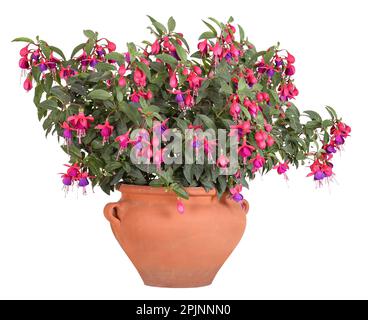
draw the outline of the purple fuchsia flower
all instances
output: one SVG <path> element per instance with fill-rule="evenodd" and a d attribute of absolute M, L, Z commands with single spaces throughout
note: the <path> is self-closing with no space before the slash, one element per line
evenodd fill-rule
<path fill-rule="evenodd" d="M 81 139 L 86 135 L 86 130 L 88 130 L 90 126 L 89 122 L 93 122 L 94 118 L 91 116 L 85 116 L 84 112 L 79 112 L 79 114 L 77 115 L 70 116 L 66 119 L 77 132 L 77 135 L 79 143 L 81 143 Z"/>
<path fill-rule="evenodd" d="M 285 70 L 285 75 L 290 76 L 294 75 L 295 73 L 295 67 L 293 65 L 289 64 L 288 64 Z"/>
<path fill-rule="evenodd" d="M 83 189 L 82 190 L 82 192 L 84 196 L 87 192 L 86 193 L 86 188 L 89 184 L 89 179 L 95 178 L 93 177 L 95 176 L 90 176 L 87 172 L 83 172 L 79 175 L 78 180 L 78 187 Z"/>
<path fill-rule="evenodd" d="M 288 162 L 289 161 L 287 161 L 283 163 L 281 162 L 273 168 L 276 169 L 278 174 L 281 175 L 281 174 L 285 174 L 288 169 L 289 169 Z"/>
<path fill-rule="evenodd" d="M 249 133 L 250 133 L 251 129 L 251 125 L 249 120 L 246 121 L 239 121 L 237 125 L 231 125 L 230 127 L 230 131 L 229 136 L 233 136 L 237 133 L 239 141 L 241 139 Z"/>
<path fill-rule="evenodd" d="M 259 154 L 258 154 L 248 162 L 253 165 L 252 171 L 253 173 L 260 169 L 264 166 L 265 162 L 265 158 L 263 157 Z"/>
<path fill-rule="evenodd" d="M 68 167 L 67 172 L 66 174 L 74 179 L 78 179 L 79 176 L 81 172 L 81 168 L 79 164 L 77 163 L 72 164 L 74 165 L 65 164 L 64 166 Z"/>
<path fill-rule="evenodd" d="M 77 73 L 78 72 L 73 69 L 71 69 L 71 66 L 69 66 L 66 68 L 62 67 L 59 73 L 60 78 L 66 80 L 71 77 L 76 75 Z"/>
<path fill-rule="evenodd" d="M 72 137 L 73 139 L 72 131 L 74 131 L 76 130 L 71 127 L 70 127 L 68 123 L 64 121 L 62 125 L 61 124 L 61 128 L 65 129 L 63 131 L 63 136 L 65 140 L 66 145 L 68 145 L 72 144 Z"/>
<path fill-rule="evenodd" d="M 111 125 L 110 124 L 108 120 L 106 120 L 104 124 L 100 124 L 95 127 L 95 128 L 100 130 L 100 133 L 103 139 L 103 145 L 107 142 L 108 142 L 110 137 L 112 134 L 114 127 Z"/>
<path fill-rule="evenodd" d="M 38 66 L 40 71 L 43 72 L 47 71 L 48 69 L 48 67 L 44 60 L 42 59 Z"/>
<path fill-rule="evenodd" d="M 241 193 L 242 189 L 242 185 L 239 184 L 234 187 L 229 189 L 230 193 L 230 198 L 236 202 L 240 202 L 244 199 L 242 194 Z"/>

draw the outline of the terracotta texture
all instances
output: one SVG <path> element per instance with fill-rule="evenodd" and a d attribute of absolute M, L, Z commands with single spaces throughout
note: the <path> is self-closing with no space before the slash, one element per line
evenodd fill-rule
<path fill-rule="evenodd" d="M 123 195 L 119 202 L 107 204 L 104 209 L 104 214 L 111 224 L 112 230 L 116 238 L 138 271 L 141 277 L 146 285 L 164 287 L 197 287 L 211 284 L 216 274 L 241 239 L 245 229 L 248 206 L 246 201 L 246 210 L 242 210 L 238 204 L 231 200 L 224 197 L 219 201 L 214 190 L 208 193 L 202 188 L 186 188 L 190 196 L 190 200 L 183 200 L 185 207 L 185 214 L 179 214 L 176 209 L 176 197 L 174 193 L 165 191 L 165 188 L 161 188 L 145 186 L 121 185 L 119 189 Z"/>

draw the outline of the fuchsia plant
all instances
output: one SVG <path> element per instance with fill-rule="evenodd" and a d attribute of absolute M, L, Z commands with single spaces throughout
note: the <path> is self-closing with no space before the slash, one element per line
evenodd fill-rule
<path fill-rule="evenodd" d="M 333 172 L 332 158 L 345 142 L 351 131 L 350 127 L 342 122 L 331 107 L 326 107 L 331 119 L 323 120 L 319 114 L 313 111 L 300 112 L 293 102 L 298 93 L 292 77 L 295 73 L 295 59 L 292 54 L 276 45 L 264 51 L 258 51 L 245 37 L 241 26 L 236 30 L 231 17 L 226 24 L 209 17 L 210 22 L 204 22 L 209 30 L 200 35 L 196 51 L 189 57 L 189 47 L 182 33 L 174 31 L 176 24 L 173 18 L 169 19 L 167 27 L 149 16 L 152 23 L 151 31 L 154 36 L 152 42 L 144 40 L 142 45 L 127 44 L 128 52 L 118 53 L 115 44 L 106 38 L 99 38 L 97 33 L 90 30 L 83 31 L 88 39 L 73 50 L 71 57 L 67 60 L 61 50 L 40 39 L 18 38 L 13 41 L 23 41 L 28 44 L 20 50 L 19 66 L 24 76 L 23 88 L 29 92 L 35 84 L 34 102 L 46 133 L 55 133 L 66 141 L 62 147 L 69 156 L 71 164 L 62 176 L 62 182 L 66 188 L 74 184 L 84 189 L 92 178 L 92 185 L 98 185 L 108 194 L 117 183 L 162 186 L 172 189 L 178 196 L 178 212 L 184 212 L 184 206 L 180 198 L 188 198 L 185 187 L 192 186 L 201 186 L 208 190 L 216 187 L 219 197 L 225 192 L 236 202 L 243 203 L 242 186 L 248 187 L 248 181 L 273 169 L 280 175 L 285 175 L 291 165 L 297 166 L 310 162 L 310 176 L 319 183 L 332 178 Z M 164 151 L 168 146 L 167 133 L 170 129 L 184 134 L 188 128 L 196 132 L 208 129 L 226 129 L 229 137 L 237 138 L 238 143 L 237 150 L 239 166 L 235 174 L 223 175 L 220 170 L 229 167 L 229 145 L 218 151 L 215 161 L 209 161 L 219 144 L 217 139 L 194 135 L 191 145 L 198 157 L 200 147 L 204 149 L 208 162 L 188 164 L 165 163 Z M 146 158 L 151 163 L 141 164 L 131 161 L 130 154 Z M 162 141 L 149 136 L 154 133 L 163 133 Z"/>

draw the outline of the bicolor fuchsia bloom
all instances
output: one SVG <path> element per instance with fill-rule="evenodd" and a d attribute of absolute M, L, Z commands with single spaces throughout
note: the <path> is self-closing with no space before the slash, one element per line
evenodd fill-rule
<path fill-rule="evenodd" d="M 169 84 L 171 88 L 176 88 L 178 85 L 178 80 L 176 76 L 176 73 L 174 72 L 170 72 L 169 77 Z"/>
<path fill-rule="evenodd" d="M 146 76 L 144 72 L 141 69 L 137 68 L 136 68 L 134 72 L 134 82 L 139 86 L 145 87 L 146 85 Z"/>
<path fill-rule="evenodd" d="M 249 120 L 245 121 L 239 121 L 237 125 L 231 125 L 230 127 L 230 131 L 229 136 L 234 136 L 235 133 L 237 132 L 237 133 L 239 140 L 245 136 L 246 134 L 250 133 L 251 129 L 251 125 Z"/>
<path fill-rule="evenodd" d="M 79 114 L 77 115 L 70 116 L 66 119 L 77 132 L 77 135 L 79 143 L 81 143 L 81 138 L 85 136 L 86 134 L 86 130 L 90 128 L 90 123 L 88 122 L 93 122 L 94 118 L 91 116 L 85 116 L 84 112 L 79 112 Z"/>
<path fill-rule="evenodd" d="M 62 125 L 61 124 L 61 128 L 65 129 L 63 131 L 63 136 L 65 140 L 66 145 L 68 145 L 72 144 L 72 131 L 76 130 L 74 129 L 71 127 L 70 127 L 68 123 L 64 121 Z"/>
<path fill-rule="evenodd" d="M 106 120 L 104 124 L 100 124 L 95 127 L 95 128 L 100 130 L 100 133 L 103 139 L 103 144 L 104 144 L 109 141 L 109 139 L 112 134 L 114 127 L 111 125 L 110 124 L 108 120 Z"/>
<path fill-rule="evenodd" d="M 77 73 L 78 72 L 73 69 L 71 69 L 71 66 L 69 66 L 66 68 L 62 67 L 59 73 L 61 79 L 65 79 L 66 80 L 71 77 L 77 74 Z"/>
<path fill-rule="evenodd" d="M 238 101 L 238 99 L 234 98 L 230 106 L 230 115 L 232 116 L 234 120 L 238 120 L 237 119 L 241 111 L 241 107 Z"/>
<path fill-rule="evenodd" d="M 29 69 L 30 66 L 27 58 L 26 57 L 22 57 L 19 61 L 19 66 L 20 68 L 26 70 L 24 69 Z"/>
<path fill-rule="evenodd" d="M 276 169 L 278 174 L 281 175 L 281 174 L 285 174 L 288 169 L 289 169 L 288 163 L 287 161 L 283 163 L 281 162 L 273 168 Z"/>
<path fill-rule="evenodd" d="M 121 155 L 124 150 L 128 148 L 129 144 L 133 143 L 133 141 L 129 139 L 130 131 L 127 131 L 125 134 L 117 136 L 115 140 L 117 142 L 119 142 L 119 149 L 118 153 L 117 158 Z"/>
<path fill-rule="evenodd" d="M 218 43 L 220 42 L 216 42 L 216 44 L 214 46 L 210 47 L 210 48 L 213 53 L 215 57 L 220 57 L 222 53 L 222 48 L 220 44 Z"/>
<path fill-rule="evenodd" d="M 259 130 L 259 131 L 255 133 L 255 139 L 258 146 L 261 150 L 265 149 L 267 144 L 266 145 L 266 141 L 268 137 L 267 133 L 262 130 Z"/>
<path fill-rule="evenodd" d="M 241 193 L 242 189 L 242 185 L 239 184 L 234 187 L 229 189 L 231 196 L 230 196 L 232 200 L 234 200 L 236 202 L 241 202 L 243 199 L 243 195 Z"/>
<path fill-rule="evenodd" d="M 255 149 L 254 147 L 246 143 L 246 141 L 244 141 L 242 145 L 238 148 L 238 152 L 239 156 L 241 156 L 246 162 L 246 159 L 250 157 Z"/>
<path fill-rule="evenodd" d="M 258 170 L 264 166 L 265 162 L 265 158 L 263 157 L 259 154 L 258 154 L 253 158 L 249 161 L 253 166 L 252 171 L 253 172 L 254 172 Z"/>

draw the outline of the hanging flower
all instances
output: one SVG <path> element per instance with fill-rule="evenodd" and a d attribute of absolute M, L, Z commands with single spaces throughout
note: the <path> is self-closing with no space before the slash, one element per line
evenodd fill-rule
<path fill-rule="evenodd" d="M 61 128 L 65 129 L 63 131 L 63 136 L 65 140 L 65 143 L 68 145 L 72 144 L 72 136 L 73 138 L 72 131 L 76 130 L 69 126 L 70 125 L 66 122 L 62 122 L 64 123 L 61 126 Z"/>
<path fill-rule="evenodd" d="M 70 116 L 66 119 L 75 130 L 76 130 L 79 143 L 81 143 L 82 136 L 84 138 L 86 134 L 86 130 L 90 128 L 90 123 L 88 122 L 93 122 L 94 118 L 91 116 L 85 116 L 84 112 L 79 112 L 79 114 L 77 115 Z"/>
<path fill-rule="evenodd" d="M 95 128 L 100 130 L 100 133 L 103 139 L 103 144 L 104 144 L 109 141 L 109 139 L 112 134 L 114 127 L 110 125 L 109 121 L 107 119 L 104 124 L 100 124 L 95 127 Z"/>
<path fill-rule="evenodd" d="M 183 214 L 185 210 L 184 204 L 183 203 L 181 199 L 179 197 L 177 200 L 177 210 L 179 214 Z"/>

